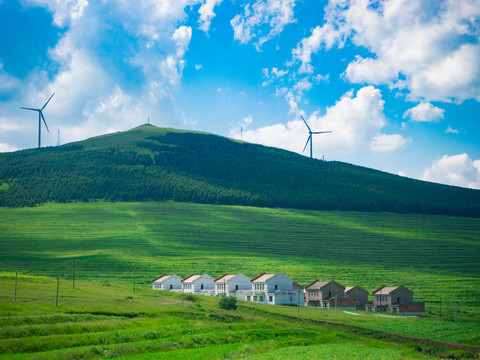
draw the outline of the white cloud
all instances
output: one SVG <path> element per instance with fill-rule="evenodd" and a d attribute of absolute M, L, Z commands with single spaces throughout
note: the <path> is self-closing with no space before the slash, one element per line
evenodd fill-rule
<path fill-rule="evenodd" d="M 216 16 L 213 10 L 215 6 L 220 5 L 222 1 L 223 0 L 205 0 L 205 3 L 201 5 L 201 6 L 198 12 L 200 16 L 199 17 L 200 29 L 205 32 L 208 33 L 211 23 L 212 18 Z"/>
<path fill-rule="evenodd" d="M 319 151 L 342 154 L 349 154 L 361 150 L 384 151 L 405 146 L 409 142 L 399 135 L 382 135 L 381 130 L 386 124 L 386 119 L 383 113 L 384 105 L 380 91 L 372 86 L 359 89 L 355 96 L 353 92 L 349 92 L 344 95 L 332 106 L 327 108 L 325 115 L 321 116 L 314 112 L 307 120 L 313 131 L 331 131 L 333 133 L 313 135 L 314 157 Z M 301 153 L 308 136 L 308 132 L 302 120 L 298 119 L 290 121 L 286 124 L 279 124 L 243 131 L 243 139 L 252 142 L 282 148 Z M 287 96 L 287 101 L 291 101 L 291 108 L 295 109 L 296 103 L 290 92 Z M 234 138 L 240 138 L 240 133 L 235 129 L 230 130 L 230 136 Z M 371 147 L 372 142 L 376 143 L 374 139 L 377 139 L 378 147 Z M 295 115 L 303 113 L 297 107 Z"/>
<path fill-rule="evenodd" d="M 345 78 L 354 83 L 368 83 L 377 85 L 387 83 L 398 78 L 398 72 L 394 68 L 383 62 L 369 58 L 364 58 L 357 56 L 355 61 L 349 63 L 343 75 Z"/>
<path fill-rule="evenodd" d="M 428 102 L 422 102 L 414 107 L 409 109 L 403 114 L 403 118 L 409 118 L 415 122 L 439 122 L 444 118 L 444 114 L 445 110 L 435 106 Z"/>
<path fill-rule="evenodd" d="M 7 152 L 11 152 L 19 150 L 17 147 L 9 145 L 9 144 L 4 143 L 0 143 L 0 153 Z"/>
<path fill-rule="evenodd" d="M 88 0 L 27 0 L 25 2 L 44 7 L 47 7 L 53 14 L 53 18 L 55 25 L 61 27 L 74 23 L 82 17 L 86 9 L 89 4 Z"/>
<path fill-rule="evenodd" d="M 459 130 L 454 129 L 450 126 L 448 126 L 445 132 L 448 133 L 458 134 L 459 132 Z"/>
<path fill-rule="evenodd" d="M 378 134 L 371 140 L 370 146 L 373 151 L 380 152 L 390 152 L 401 148 L 405 148 L 408 143 L 410 143 L 410 140 L 403 137 L 402 135 L 398 134 L 386 135 L 388 134 Z"/>
<path fill-rule="evenodd" d="M 50 130 L 60 128 L 63 142 L 79 140 L 111 131 L 124 130 L 140 124 L 149 116 L 156 113 L 156 126 L 173 126 L 180 120 L 173 104 L 172 89 L 180 83 L 185 62 L 185 57 L 192 35 L 191 27 L 177 25 L 186 19 L 185 7 L 198 2 L 197 0 L 140 0 L 135 2 L 110 0 L 90 2 L 79 0 L 24 0 L 32 5 L 41 6 L 52 12 L 56 26 L 65 26 L 66 30 L 56 45 L 47 52 L 50 60 L 49 68 L 37 67 L 23 81 L 21 98 L 0 103 L 0 113 L 11 121 L 15 121 L 20 128 L 0 132 L 0 143 L 8 144 L 11 148 L 36 146 L 36 127 L 32 125 L 32 119 L 19 111 L 20 106 L 41 106 L 52 93 L 57 93 L 46 109 L 45 116 Z M 56 135 L 42 131 L 42 145 L 53 145 L 56 141 Z M 0 86 L 11 88 L 15 82 L 0 70 Z"/>
<path fill-rule="evenodd" d="M 433 162 L 431 166 L 424 171 L 422 176 L 422 180 L 437 182 L 450 185 L 472 188 L 476 189 L 480 189 L 480 160 L 472 160 L 467 153 L 460 154 L 451 156 L 445 155 L 440 159 Z"/>
<path fill-rule="evenodd" d="M 477 0 L 442 0 L 434 3 L 421 0 L 381 0 L 377 1 L 361 0 L 351 0 L 335 1 L 331 0 L 325 9 L 325 23 L 312 30 L 312 34 L 302 40 L 293 51 L 293 60 L 302 62 L 298 72 L 309 73 L 313 72 L 312 54 L 324 49 L 328 50 L 334 46 L 342 47 L 349 38 L 356 46 L 363 47 L 375 55 L 370 58 L 358 57 L 348 65 L 344 73 L 345 79 L 355 83 L 386 84 L 392 87 L 408 88 L 410 100 L 449 101 L 461 102 L 467 99 L 480 100 L 480 29 L 478 25 L 480 14 L 480 7 Z"/>
<path fill-rule="evenodd" d="M 274 67 L 270 70 L 267 68 L 262 69 L 263 77 L 265 79 L 262 84 L 262 86 L 266 86 L 269 85 L 275 80 L 282 78 L 286 75 L 287 75 L 289 71 L 287 70 L 279 70 L 278 68 Z"/>
<path fill-rule="evenodd" d="M 312 54 L 318 52 L 323 46 L 328 51 L 336 42 L 339 46 L 343 46 L 343 40 L 344 34 L 333 27 L 331 24 L 327 23 L 323 27 L 318 26 L 313 29 L 310 36 L 303 39 L 292 52 L 294 60 L 298 60 L 301 61 L 301 65 L 299 69 L 299 73 L 313 73 L 313 67 L 310 63 Z"/>
<path fill-rule="evenodd" d="M 293 8 L 295 4 L 295 0 L 256 0 L 253 5 L 245 4 L 243 15 L 238 14 L 230 22 L 234 30 L 234 39 L 240 41 L 240 43 L 245 44 L 251 40 L 256 39 L 254 43 L 258 49 L 267 41 L 281 33 L 284 27 L 290 23 L 295 22 Z"/>
<path fill-rule="evenodd" d="M 4 71 L 3 66 L 3 64 L 0 58 L 0 94 L 5 94 L 9 93 L 18 88 L 21 84 L 21 82 L 15 77 L 11 75 Z"/>
<path fill-rule="evenodd" d="M 202 69 L 203 67 L 203 66 L 199 64 L 195 64 L 195 69 L 198 70 Z"/>

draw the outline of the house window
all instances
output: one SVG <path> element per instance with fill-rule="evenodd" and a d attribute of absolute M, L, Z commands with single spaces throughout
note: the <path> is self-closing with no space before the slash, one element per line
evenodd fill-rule
<path fill-rule="evenodd" d="M 201 284 L 201 290 L 205 289 L 204 288 L 204 284 Z"/>
<path fill-rule="evenodd" d="M 238 284 L 237 286 L 236 284 L 235 290 L 238 290 L 239 288 Z"/>
<path fill-rule="evenodd" d="M 257 296 L 254 296 L 253 299 L 253 301 L 257 301 L 258 297 L 257 299 Z"/>
<path fill-rule="evenodd" d="M 397 308 L 393 308 L 392 307 L 393 313 L 397 313 Z"/>
<path fill-rule="evenodd" d="M 262 302 L 264 301 L 264 297 L 263 296 L 259 296 L 259 301 Z"/>
<path fill-rule="evenodd" d="M 331 291 L 329 291 L 328 296 L 330 299 L 331 295 Z"/>
<path fill-rule="evenodd" d="M 173 285 L 171 283 L 170 286 L 170 290 L 173 289 Z"/>
<path fill-rule="evenodd" d="M 293 295 L 290 294 L 290 302 L 294 301 L 293 300 Z"/>
<path fill-rule="evenodd" d="M 278 285 L 275 285 L 275 290 L 278 290 Z"/>
<path fill-rule="evenodd" d="M 247 296 L 246 299 L 247 297 L 247 301 L 251 301 L 251 296 Z"/>
<path fill-rule="evenodd" d="M 269 300 L 267 301 L 272 302 L 273 302 L 273 296 L 269 296 L 268 298 Z"/>

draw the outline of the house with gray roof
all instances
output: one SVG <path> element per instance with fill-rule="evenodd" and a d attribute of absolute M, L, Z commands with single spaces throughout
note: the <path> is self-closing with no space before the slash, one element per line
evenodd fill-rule
<path fill-rule="evenodd" d="M 251 280 L 246 276 L 242 274 L 238 274 L 234 275 L 230 274 L 225 274 L 214 280 L 215 286 L 215 296 L 223 296 L 221 295 L 229 296 L 233 296 L 238 291 L 251 291 Z"/>
<path fill-rule="evenodd" d="M 356 302 L 356 309 L 359 310 L 365 310 L 368 299 L 369 292 L 365 289 L 357 285 L 356 286 L 350 287 L 346 287 L 345 290 L 345 299 L 348 300 L 355 300 Z"/>
<path fill-rule="evenodd" d="M 175 275 L 166 275 L 164 274 L 157 278 L 152 281 L 152 286 L 154 290 L 159 290 L 180 291 L 182 288 L 182 282 L 181 284 L 182 279 L 178 276 L 174 274 Z"/>
<path fill-rule="evenodd" d="M 322 281 L 316 280 L 305 287 L 305 299 L 307 306 L 321 307 L 326 309 L 337 308 L 344 310 L 356 310 L 356 301 L 354 300 L 345 298 L 345 287 L 334 280 L 330 281 Z"/>
<path fill-rule="evenodd" d="M 303 306 L 303 288 L 294 282 L 291 278 L 280 272 L 275 274 L 271 274 L 263 273 L 259 275 L 251 280 L 251 290 L 239 292 L 237 294 L 237 298 L 243 300 L 266 304 L 277 305 L 296 305 Z"/>
<path fill-rule="evenodd" d="M 425 316 L 425 309 L 424 302 L 414 302 L 413 299 L 414 292 L 402 285 L 395 287 L 382 286 L 373 292 L 373 301 L 366 304 L 367 311 L 378 312 L 385 312 L 404 315 L 416 315 Z"/>
<path fill-rule="evenodd" d="M 214 278 L 207 274 L 200 275 L 196 274 L 192 274 L 182 280 L 183 290 L 185 293 L 189 293 L 205 295 L 215 295 L 215 289 Z"/>

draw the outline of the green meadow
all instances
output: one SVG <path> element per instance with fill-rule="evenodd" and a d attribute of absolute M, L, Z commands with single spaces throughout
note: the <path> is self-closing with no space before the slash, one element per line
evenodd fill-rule
<path fill-rule="evenodd" d="M 147 284 L 162 274 L 177 274 L 182 277 L 194 273 L 208 273 L 215 277 L 225 273 L 242 273 L 252 278 L 262 272 L 282 272 L 303 285 L 315 280 L 336 280 L 346 286 L 360 285 L 371 292 L 382 285 L 404 285 L 413 290 L 417 301 L 427 301 L 427 311 L 439 315 L 446 312 L 446 300 L 450 303 L 450 315 L 457 303 L 457 317 L 479 315 L 480 293 L 480 218 L 429 215 L 351 212 L 329 212 L 191 204 L 170 202 L 120 203 L 95 202 L 91 203 L 47 204 L 32 208 L 0 208 L 0 271 L 28 275 L 59 277 L 63 280 L 72 280 L 75 260 L 75 279 L 114 283 L 130 283 Z"/>
<path fill-rule="evenodd" d="M 58 303 L 56 307 L 56 278 L 25 275 L 17 278 L 17 299 L 13 299 L 15 279 L 13 274 L 1 274 L 0 279 L 0 359 L 88 359 L 109 358 L 142 359 L 354 359 L 405 359 L 472 358 L 480 351 L 479 322 L 458 321 L 455 338 L 434 319 L 402 319 L 382 318 L 374 330 L 366 323 L 377 321 L 370 314 L 364 313 L 360 316 L 316 308 L 302 308 L 260 305 L 239 301 L 237 310 L 221 310 L 218 305 L 218 298 L 201 296 L 185 295 L 182 303 L 182 294 L 153 290 L 146 284 L 135 288 L 127 284 L 79 280 L 73 289 L 71 281 L 59 280 Z M 399 324 L 427 328 L 426 332 L 413 336 L 403 333 Z M 398 330 L 386 329 L 390 326 L 396 326 Z"/>
<path fill-rule="evenodd" d="M 478 354 L 480 347 L 480 291 L 479 287 L 480 223 L 479 218 L 387 213 L 333 212 L 190 204 L 170 202 L 120 203 L 94 202 L 90 203 L 48 204 L 32 208 L 0 208 L 0 359 L 93 359 L 97 358 L 176 359 L 208 358 L 213 359 L 384 359 L 471 358 Z M 225 273 L 242 273 L 252 278 L 262 272 L 283 272 L 303 285 L 313 281 L 334 279 L 346 286 L 359 285 L 371 291 L 382 285 L 404 285 L 415 291 L 415 301 L 426 301 L 427 316 L 423 318 L 380 317 L 363 311 L 352 314 L 319 309 L 257 305 L 241 301 L 236 311 L 220 310 L 217 297 L 185 296 L 183 308 L 181 294 L 151 290 L 151 280 L 160 275 L 175 273 L 181 276 L 206 272 L 215 277 Z M 57 277 L 59 282 L 58 306 L 55 306 Z"/>

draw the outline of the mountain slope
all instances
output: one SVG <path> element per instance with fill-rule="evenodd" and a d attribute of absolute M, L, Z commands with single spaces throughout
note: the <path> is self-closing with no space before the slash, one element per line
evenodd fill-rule
<path fill-rule="evenodd" d="M 328 162 L 312 159 L 284 150 L 241 142 L 209 134 L 157 128 L 150 125 L 143 125 L 129 131 L 106 135 L 58 147 L 36 149 L 0 154 L 0 184 L 5 184 L 0 191 L 0 206 L 30 206 L 50 201 L 62 202 L 99 200 L 120 201 L 171 200 L 204 203 L 245 205 L 307 209 L 409 212 L 480 216 L 480 191 L 424 182 L 340 162 Z"/>

